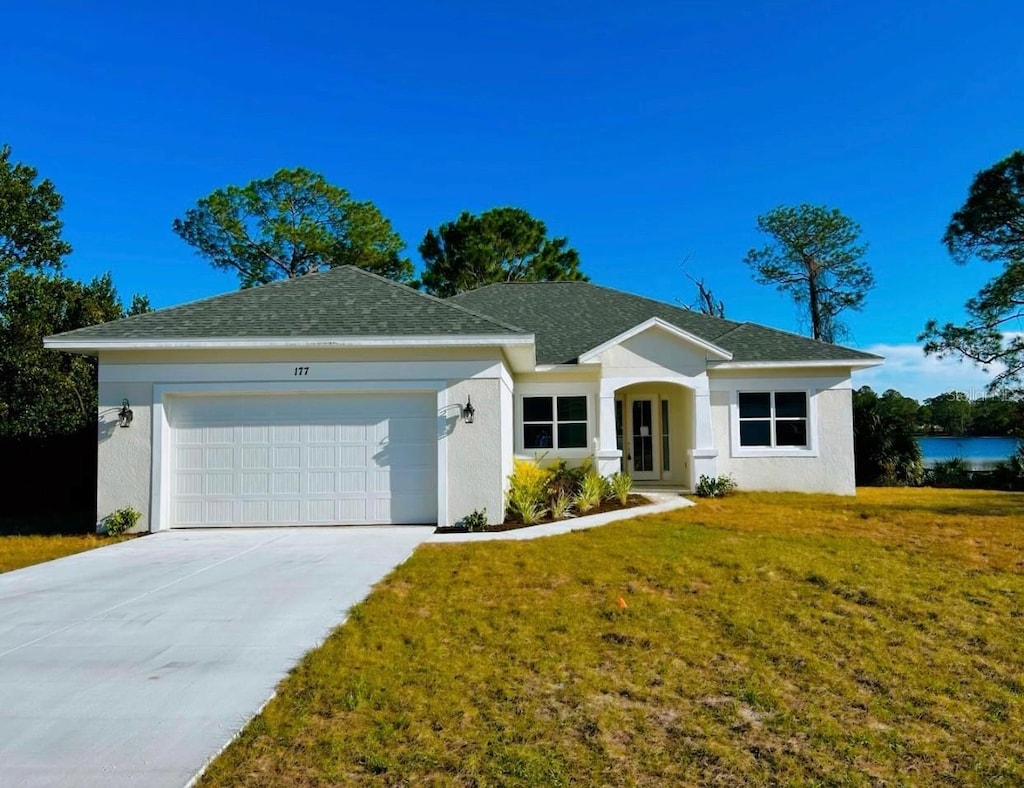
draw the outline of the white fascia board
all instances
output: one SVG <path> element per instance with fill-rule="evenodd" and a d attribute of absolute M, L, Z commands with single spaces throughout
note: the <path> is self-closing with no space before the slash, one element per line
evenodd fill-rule
<path fill-rule="evenodd" d="M 879 359 L 818 360 L 796 361 L 775 361 L 709 362 L 709 371 L 720 370 L 770 369 L 823 368 L 862 369 L 878 366 L 884 364 L 884 359 Z"/>
<path fill-rule="evenodd" d="M 533 334 L 517 335 L 404 336 L 400 337 L 382 336 L 350 337 L 313 337 L 221 338 L 175 339 L 62 339 L 59 335 L 44 338 L 44 348 L 85 353 L 114 350 L 138 350 L 159 349 L 176 350 L 201 349 L 337 348 L 446 347 L 480 347 L 531 346 L 536 341 Z"/>
<path fill-rule="evenodd" d="M 594 348 L 580 355 L 578 360 L 580 364 L 594 363 L 599 355 L 605 351 L 651 328 L 658 328 L 679 339 L 694 345 L 700 348 L 710 355 L 720 360 L 727 361 L 732 358 L 732 353 L 691 333 L 669 323 L 657 317 L 653 317 L 641 323 Z"/>
<path fill-rule="evenodd" d="M 530 335 L 531 343 L 516 343 L 502 348 L 504 356 L 510 369 L 518 373 L 528 372 L 532 371 L 536 365 L 536 351 L 533 342 L 533 335 Z"/>

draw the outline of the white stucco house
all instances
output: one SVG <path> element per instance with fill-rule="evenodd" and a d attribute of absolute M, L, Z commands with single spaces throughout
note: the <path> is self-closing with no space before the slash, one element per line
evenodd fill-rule
<path fill-rule="evenodd" d="M 513 457 L 592 459 L 603 475 L 623 470 L 639 483 L 691 489 L 701 475 L 733 474 L 741 489 L 854 493 L 851 372 L 883 362 L 880 357 L 750 323 L 715 318 L 661 302 L 582 282 L 495 284 L 442 301 L 352 267 L 340 268 L 49 337 L 45 347 L 99 358 L 98 518 L 127 505 L 144 512 L 138 529 L 231 526 L 420 523 L 451 524 L 480 508 L 500 521 Z"/>

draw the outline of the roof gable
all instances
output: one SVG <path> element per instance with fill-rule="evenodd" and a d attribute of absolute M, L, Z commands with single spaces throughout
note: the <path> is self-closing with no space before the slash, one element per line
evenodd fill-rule
<path fill-rule="evenodd" d="M 691 333 L 657 317 L 653 317 L 587 351 L 579 356 L 578 363 L 583 364 L 596 362 L 603 353 L 613 347 L 621 344 L 649 330 L 661 331 L 704 352 L 711 359 L 722 361 L 731 360 L 732 354 L 728 351 Z"/>
<path fill-rule="evenodd" d="M 482 336 L 487 337 L 529 337 L 527 332 L 464 306 L 430 296 L 352 266 L 343 266 L 327 271 L 259 286 L 57 335 L 48 345 L 59 347 L 62 341 L 83 342 L 201 340 L 303 340 L 328 337 L 375 338 Z"/>

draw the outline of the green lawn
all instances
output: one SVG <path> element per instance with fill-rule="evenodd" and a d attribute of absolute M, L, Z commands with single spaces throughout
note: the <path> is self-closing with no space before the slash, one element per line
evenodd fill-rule
<path fill-rule="evenodd" d="M 894 784 L 1021 785 L 1024 781 L 1024 495 L 978 491 L 864 489 L 855 500 L 822 496 L 746 494 L 668 514 L 537 541 L 425 546 L 384 581 L 321 648 L 309 654 L 280 688 L 280 693 L 209 769 L 202 785 L 427 784 L 443 785 Z"/>
<path fill-rule="evenodd" d="M 0 573 L 47 561 L 110 544 L 123 539 L 114 539 L 94 534 L 56 535 L 0 535 Z"/>

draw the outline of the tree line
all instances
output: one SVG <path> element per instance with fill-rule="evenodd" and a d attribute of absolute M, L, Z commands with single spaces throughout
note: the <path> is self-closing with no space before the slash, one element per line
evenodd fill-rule
<path fill-rule="evenodd" d="M 1003 396 L 972 398 L 963 392 L 950 391 L 919 402 L 891 388 L 880 395 L 865 385 L 853 392 L 853 410 L 856 478 L 859 485 L 917 485 L 925 483 L 941 486 L 992 486 L 999 489 L 1020 489 L 1024 483 L 1024 449 L 985 475 L 973 472 L 960 460 L 943 463 L 932 469 L 924 469 L 918 436 L 1001 436 L 1024 437 L 1024 401 Z"/>
<path fill-rule="evenodd" d="M 578 253 L 564 236 L 551 235 L 545 223 L 519 207 L 499 207 L 476 214 L 466 212 L 427 231 L 418 247 L 423 266 L 418 276 L 405 243 L 379 208 L 305 168 L 285 169 L 243 186 L 226 186 L 202 198 L 172 223 L 172 230 L 215 268 L 235 273 L 242 288 L 351 264 L 442 298 L 499 281 L 587 281 Z M 62 198 L 53 183 L 30 166 L 13 160 L 9 145 L 0 146 L 0 438 L 18 438 L 69 433 L 95 424 L 95 362 L 89 358 L 42 351 L 42 336 L 149 311 L 149 299 L 139 293 L 123 304 L 109 274 L 79 283 L 64 275 L 64 261 L 73 249 L 62 236 Z M 1012 333 L 1024 316 L 1024 153 L 1017 151 L 975 177 L 964 205 L 954 213 L 942 240 L 957 264 L 977 258 L 1003 268 L 967 305 L 969 320 L 962 325 L 930 321 L 921 336 L 927 353 L 1002 364 L 990 392 L 1018 392 L 1024 365 L 1024 332 Z M 786 293 L 802 312 L 810 336 L 831 343 L 845 336 L 844 312 L 863 309 L 874 280 L 860 226 L 833 207 L 806 205 L 776 207 L 756 219 L 766 244 L 750 250 L 744 259 L 756 281 Z M 725 306 L 703 279 L 687 274 L 699 291 L 695 309 L 724 317 Z M 982 409 L 999 407 L 969 403 L 972 410 L 962 429 L 979 429 L 993 420 Z M 928 423 L 950 431 L 958 424 L 933 415 Z M 924 403 L 941 414 L 962 406 Z"/>
<path fill-rule="evenodd" d="M 872 405 L 883 418 L 915 436 L 988 437 L 1024 437 L 1024 401 L 1000 395 L 976 397 L 960 391 L 948 391 L 920 402 L 891 388 L 878 395 L 867 385 L 857 390 L 854 396 L 855 406 Z"/>

